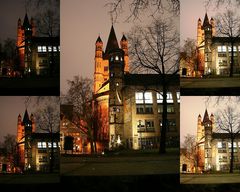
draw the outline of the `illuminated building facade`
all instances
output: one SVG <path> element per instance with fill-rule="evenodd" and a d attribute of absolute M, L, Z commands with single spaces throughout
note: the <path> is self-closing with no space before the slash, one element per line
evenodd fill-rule
<path fill-rule="evenodd" d="M 203 119 L 203 121 L 201 115 L 198 116 L 197 135 L 197 144 L 199 152 L 199 156 L 198 169 L 201 171 L 211 170 L 222 171 L 229 170 L 231 154 L 231 144 L 230 135 L 227 133 L 217 133 L 216 130 L 215 119 L 213 114 L 209 115 L 206 109 Z M 233 145 L 234 149 L 234 169 L 239 169 L 240 165 L 240 137 L 239 135 L 234 141 Z"/>
<path fill-rule="evenodd" d="M 72 137 L 73 141 L 73 147 L 70 153 L 90 153 L 90 146 L 87 141 L 87 138 L 85 134 L 81 133 L 80 129 L 76 127 L 72 120 L 73 116 L 73 105 L 63 105 L 63 103 L 60 107 L 61 114 L 60 117 L 61 120 L 60 125 L 60 151 L 61 153 L 65 153 L 67 152 L 64 148 L 65 139 L 67 136 Z"/>
<path fill-rule="evenodd" d="M 17 163 L 22 170 L 41 171 L 46 172 L 44 171 L 49 171 L 50 167 L 50 159 L 52 150 L 53 148 L 53 166 L 55 170 L 59 170 L 59 161 L 60 163 L 59 154 L 59 133 L 36 133 L 36 126 L 33 114 L 29 117 L 27 109 L 22 120 L 20 113 L 18 117 L 17 134 L 17 150 L 18 158 Z"/>
<path fill-rule="evenodd" d="M 233 48 L 233 57 L 234 61 L 233 70 L 233 74 L 240 74 L 240 38 L 235 36 L 233 46 L 232 48 L 231 43 L 231 37 L 223 37 L 218 35 L 216 31 L 216 27 L 215 20 L 211 17 L 210 21 L 206 12 L 204 19 L 203 24 L 201 18 L 198 19 L 197 30 L 197 41 L 196 50 L 197 60 L 195 61 L 190 59 L 191 65 L 189 62 L 183 61 L 180 65 L 180 71 L 182 76 L 199 76 L 211 74 L 216 75 L 221 75 L 228 76 L 230 73 L 231 55 L 232 55 L 231 51 Z"/>
<path fill-rule="evenodd" d="M 123 145 L 128 148 L 133 149 L 149 148 L 158 147 L 159 143 L 161 125 L 162 109 L 162 87 L 159 75 L 155 74 L 129 74 L 128 42 L 124 34 L 120 42 L 121 48 L 119 47 L 113 26 L 112 27 L 109 36 L 105 52 L 103 50 L 103 43 L 100 37 L 98 37 L 96 42 L 95 61 L 94 84 L 94 96 L 98 104 L 98 109 L 101 113 L 103 124 L 101 128 L 101 135 L 106 141 L 103 147 L 111 149 L 120 145 Z M 173 77 L 169 75 L 167 78 L 169 83 L 168 88 L 167 100 L 168 104 L 168 117 L 167 138 L 167 142 L 173 144 L 173 143 L 177 144 L 179 141 L 179 104 L 180 100 L 179 79 L 178 75 Z"/>
<path fill-rule="evenodd" d="M 209 21 L 207 13 L 206 12 L 203 24 L 202 23 L 200 17 L 198 21 L 197 34 L 197 45 L 198 63 L 198 71 L 202 74 L 228 75 L 229 75 L 230 71 L 231 53 L 231 42 L 229 37 L 221 37 L 216 34 L 215 22 L 213 18 Z M 233 74 L 240 74 L 240 38 L 237 38 L 234 42 L 233 49 L 234 59 Z"/>
<path fill-rule="evenodd" d="M 59 75 L 60 69 L 60 37 L 42 37 L 36 36 L 36 27 L 33 19 L 29 20 L 26 13 L 23 24 L 20 17 L 18 21 L 17 34 L 17 40 L 16 45 L 17 47 L 19 60 L 18 67 L 16 67 L 22 74 L 27 75 L 33 74 L 34 75 L 44 75 L 42 76 L 51 75 Z"/>

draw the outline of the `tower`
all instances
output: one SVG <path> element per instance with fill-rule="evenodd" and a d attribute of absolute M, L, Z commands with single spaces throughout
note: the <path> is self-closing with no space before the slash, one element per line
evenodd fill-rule
<path fill-rule="evenodd" d="M 110 148 L 116 146 L 121 143 L 121 140 L 123 136 L 123 110 L 122 93 L 123 81 L 124 73 L 129 73 L 128 61 L 129 63 L 128 54 L 128 42 L 124 34 L 120 40 L 121 49 L 119 46 L 113 25 L 112 24 L 110 31 L 108 39 L 106 46 L 105 53 L 103 50 L 103 43 L 99 35 L 96 42 L 95 57 L 94 87 L 94 93 L 96 97 L 98 104 L 98 109 L 105 113 L 101 119 L 108 119 L 104 126 L 106 126 L 102 129 L 108 132 L 108 137 L 107 142 Z"/>
<path fill-rule="evenodd" d="M 23 73 L 31 72 L 31 70 L 33 70 L 31 59 L 31 42 L 32 36 L 35 36 L 36 34 L 36 29 L 33 18 L 32 20 L 31 18 L 31 24 L 29 21 L 27 13 L 26 12 L 24 19 L 23 24 L 20 18 L 18 19 L 17 34 L 17 40 L 16 44 L 17 46 L 19 58 L 19 70 Z"/>
<path fill-rule="evenodd" d="M 22 118 L 20 114 L 18 115 L 17 126 L 17 150 L 19 158 L 18 159 L 18 164 L 20 167 L 24 167 L 25 162 L 24 157 L 24 147 L 25 137 L 24 139 L 25 132 L 24 127 L 22 125 Z"/>
<path fill-rule="evenodd" d="M 205 135 L 205 131 L 203 126 L 202 125 L 202 118 L 200 114 L 199 114 L 198 118 L 197 129 L 197 144 L 196 148 L 197 152 L 197 157 L 198 157 L 197 159 L 198 171 L 202 171 L 204 168 L 205 159 L 204 156 L 204 149 Z"/>
<path fill-rule="evenodd" d="M 212 48 L 211 50 L 212 42 L 212 37 L 216 35 L 215 22 L 213 18 L 209 21 L 207 13 L 206 13 L 204 18 L 203 25 L 200 18 L 198 19 L 197 30 L 197 53 L 198 67 L 198 71 L 202 74 L 204 74 L 215 73 L 214 68 L 214 66 L 212 66 Z"/>
<path fill-rule="evenodd" d="M 36 127 L 34 120 L 34 116 L 32 114 L 29 119 L 29 117 L 27 109 L 26 108 L 24 115 L 23 120 L 20 114 L 18 115 L 17 132 L 17 142 L 19 157 L 19 166 L 25 169 L 31 168 L 32 167 L 32 163 L 31 144 L 31 134 L 35 131 Z"/>
<path fill-rule="evenodd" d="M 212 149 L 211 145 L 212 135 L 212 123 L 210 119 L 209 120 L 209 116 L 207 110 L 206 108 L 203 120 L 203 124 L 205 132 L 205 140 L 204 147 L 205 159 L 205 163 L 204 167 L 206 171 L 207 170 L 211 169 L 212 161 L 212 152 L 211 148 Z"/>
<path fill-rule="evenodd" d="M 207 13 L 206 12 L 205 16 L 202 28 L 203 28 L 204 32 L 204 56 L 205 64 L 204 73 L 207 74 L 212 72 L 212 52 L 211 48 L 212 42 L 212 26 L 209 21 Z"/>
<path fill-rule="evenodd" d="M 99 36 L 96 41 L 95 48 L 96 46 L 95 51 L 95 64 L 94 81 L 94 93 L 96 93 L 101 87 L 104 82 L 103 71 L 102 66 L 103 68 L 103 43 L 100 37 L 101 36 Z"/>
<path fill-rule="evenodd" d="M 124 52 L 124 62 L 125 66 L 124 67 L 124 71 L 125 73 L 129 73 L 129 63 L 128 48 L 128 42 L 124 34 L 123 34 L 122 38 L 120 42 L 121 48 Z"/>
<path fill-rule="evenodd" d="M 197 136 L 197 143 L 198 149 L 199 163 L 198 161 L 199 168 L 201 171 L 206 170 L 208 170 L 212 168 L 212 147 L 211 143 L 212 137 L 213 128 L 215 127 L 214 122 L 214 116 L 212 113 L 209 119 L 209 117 L 207 109 L 206 108 L 204 115 L 203 120 L 201 120 L 201 115 L 198 116 Z M 201 140 L 200 138 L 201 136 Z"/>

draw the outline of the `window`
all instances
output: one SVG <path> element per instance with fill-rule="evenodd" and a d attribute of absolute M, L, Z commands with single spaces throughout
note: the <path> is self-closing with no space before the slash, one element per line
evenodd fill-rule
<path fill-rule="evenodd" d="M 39 156 L 39 162 L 47 162 L 48 161 L 47 156 Z"/>
<path fill-rule="evenodd" d="M 226 46 L 218 46 L 218 52 L 226 52 Z"/>
<path fill-rule="evenodd" d="M 58 50 L 60 53 L 60 46 L 58 46 Z"/>
<path fill-rule="evenodd" d="M 177 102 L 180 103 L 180 92 L 178 92 L 180 91 L 176 92 L 177 98 Z"/>
<path fill-rule="evenodd" d="M 52 47 L 50 46 L 48 46 L 48 52 L 52 52 Z"/>
<path fill-rule="evenodd" d="M 141 103 L 143 103 L 144 102 L 143 97 L 143 92 L 136 92 L 135 94 L 136 100 L 136 104 Z"/>
<path fill-rule="evenodd" d="M 153 103 L 152 94 L 151 92 L 144 92 L 146 93 L 142 92 L 136 92 L 135 94 L 136 104 L 140 103 L 144 103 L 151 104 Z"/>
<path fill-rule="evenodd" d="M 45 46 L 38 46 L 38 52 L 47 52 L 47 47 Z"/>
<path fill-rule="evenodd" d="M 38 142 L 38 148 L 46 148 L 47 147 L 46 142 Z"/>
<path fill-rule="evenodd" d="M 155 130 L 154 126 L 154 122 L 153 120 L 149 120 L 141 121 L 143 120 L 138 120 L 137 123 L 137 131 L 140 132 L 154 132 Z"/>
<path fill-rule="evenodd" d="M 167 107 L 167 113 L 174 113 L 175 111 L 174 105 L 172 104 L 168 104 Z M 158 107 L 158 113 L 162 113 L 163 111 L 163 105 L 159 104 Z"/>
<path fill-rule="evenodd" d="M 153 103 L 152 94 L 151 92 L 145 92 L 144 95 L 145 103 L 152 104 Z"/>
<path fill-rule="evenodd" d="M 136 106 L 136 110 L 137 114 L 151 114 L 153 113 L 153 109 L 152 104 L 153 103 L 152 92 L 136 92 L 135 94 Z"/>
<path fill-rule="evenodd" d="M 146 132 L 154 132 L 155 131 L 154 126 L 154 121 L 152 120 L 145 120 L 146 130 Z"/>
<path fill-rule="evenodd" d="M 157 103 L 163 103 L 163 93 L 161 92 L 162 93 L 157 93 Z M 173 99 L 172 94 L 171 92 L 167 92 L 167 103 L 173 103 Z"/>
<path fill-rule="evenodd" d="M 104 66 L 104 72 L 107 72 L 108 70 L 108 66 Z"/>
<path fill-rule="evenodd" d="M 218 142 L 217 145 L 218 148 L 222 148 L 222 142 Z"/>
<path fill-rule="evenodd" d="M 140 132 L 144 132 L 145 130 L 145 123 L 144 125 L 145 122 L 141 120 L 138 120 L 137 123 L 137 131 Z"/>
<path fill-rule="evenodd" d="M 57 47 L 55 46 L 53 46 L 53 52 L 57 52 Z"/>
<path fill-rule="evenodd" d="M 157 103 L 163 103 L 163 99 L 162 92 L 161 93 L 157 93 Z"/>
<path fill-rule="evenodd" d="M 118 61 L 119 59 L 118 55 L 117 57 L 116 55 L 115 60 Z"/>

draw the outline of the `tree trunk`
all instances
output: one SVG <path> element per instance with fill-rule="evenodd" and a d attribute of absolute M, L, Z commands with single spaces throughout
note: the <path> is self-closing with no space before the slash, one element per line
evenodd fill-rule
<path fill-rule="evenodd" d="M 234 157 L 234 153 L 233 148 L 234 150 L 233 141 L 234 143 L 234 138 L 231 137 L 231 154 L 230 167 L 230 171 L 228 172 L 233 173 L 233 167 Z"/>
<path fill-rule="evenodd" d="M 162 122 L 162 128 L 160 125 L 161 129 L 160 138 L 160 143 L 159 154 L 163 154 L 166 153 L 166 137 L 167 121 L 167 86 L 165 80 L 165 76 L 166 75 L 162 74 L 162 79 L 161 77 L 162 81 L 161 83 L 163 86 L 163 105 Z"/>
<path fill-rule="evenodd" d="M 234 61 L 234 56 L 233 43 L 234 45 L 233 40 L 231 40 L 231 58 L 230 71 L 230 77 L 233 77 L 233 73 Z"/>

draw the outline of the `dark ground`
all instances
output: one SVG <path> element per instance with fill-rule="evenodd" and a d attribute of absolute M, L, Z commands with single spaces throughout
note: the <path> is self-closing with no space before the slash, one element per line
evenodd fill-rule
<path fill-rule="evenodd" d="M 180 78 L 180 87 L 181 95 L 184 96 L 190 95 L 191 96 L 207 96 L 230 96 L 239 95 L 240 91 L 240 77 L 231 77 L 233 78 L 227 77 L 212 77 L 210 78 Z"/>
<path fill-rule="evenodd" d="M 60 78 L 58 77 L 43 77 L 13 78 L 4 78 L 0 77 L 0 95 L 3 96 L 9 96 L 7 95 L 16 96 L 27 96 L 25 95 L 32 96 L 59 96 L 60 94 Z"/>

